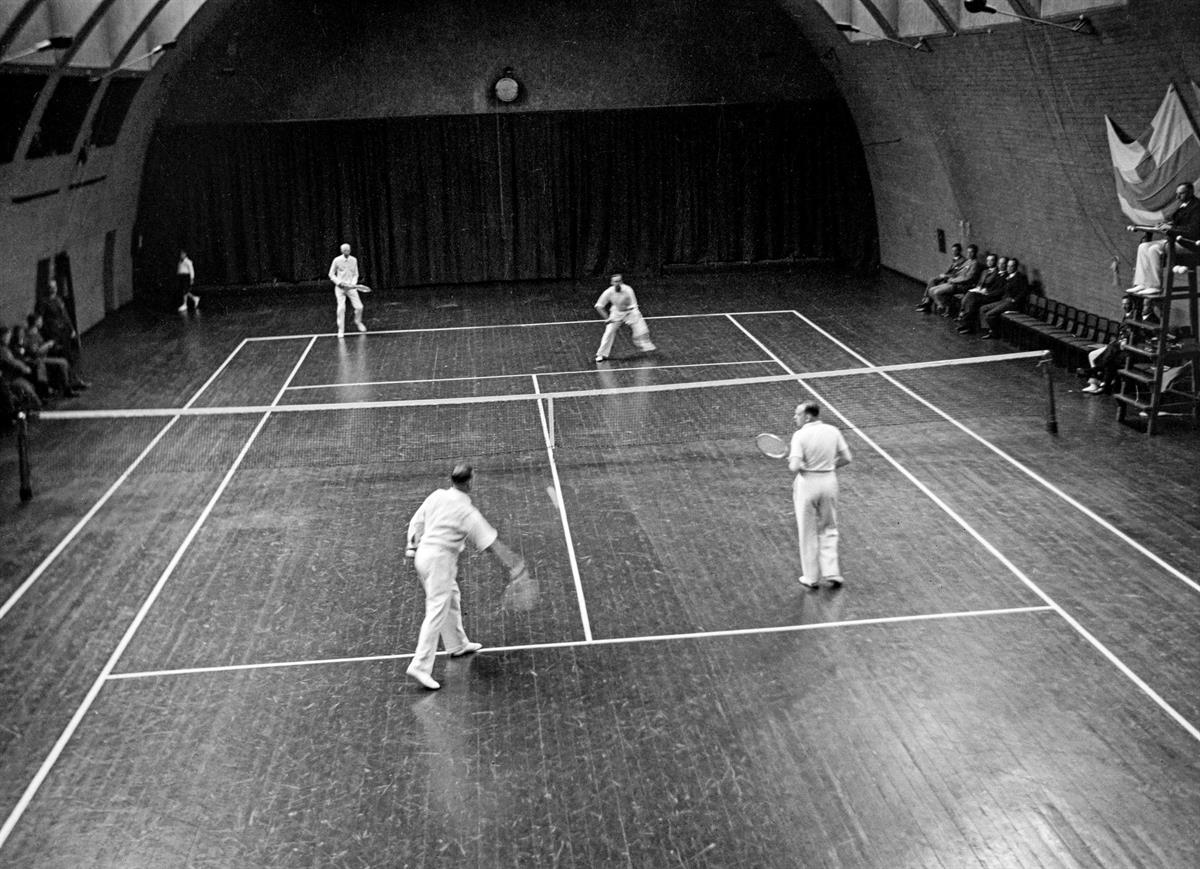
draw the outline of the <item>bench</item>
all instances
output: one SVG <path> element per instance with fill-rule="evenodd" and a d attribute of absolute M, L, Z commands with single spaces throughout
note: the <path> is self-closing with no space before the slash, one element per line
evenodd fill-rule
<path fill-rule="evenodd" d="M 1070 371 L 1087 367 L 1087 356 L 1091 350 L 1117 340 L 1121 327 L 1121 321 L 1093 314 L 1042 296 L 1030 296 L 1023 312 L 1007 311 L 1002 318 L 1001 338 L 1021 349 L 1045 349 L 1050 351 L 1054 362 Z"/>

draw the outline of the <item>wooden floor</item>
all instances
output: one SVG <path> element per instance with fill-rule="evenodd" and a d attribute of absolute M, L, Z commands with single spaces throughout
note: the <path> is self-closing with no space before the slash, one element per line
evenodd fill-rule
<path fill-rule="evenodd" d="M 1118 423 L 1111 399 L 1081 394 L 1076 377 L 1057 370 L 1059 434 L 1045 432 L 1040 373 L 1027 361 L 810 381 L 846 433 L 856 461 L 841 473 L 843 589 L 802 589 L 788 473 L 753 450 L 749 437 L 765 428 L 787 434 L 799 384 L 632 399 L 565 413 L 552 463 L 535 403 L 480 404 L 424 416 L 391 408 L 43 422 L 33 427 L 36 499 L 19 506 L 13 443 L 0 447 L 0 865 L 15 867 L 945 867 L 1200 867 L 1200 462 L 1200 431 L 1170 420 L 1153 439 Z M 601 328 L 590 311 L 600 283 L 378 291 L 366 299 L 370 335 L 336 339 L 327 294 L 208 295 L 198 316 L 128 308 L 85 336 L 92 390 L 59 408 L 253 407 L 555 391 L 834 369 L 1002 353 L 1014 348 L 956 335 L 944 320 L 912 313 L 920 289 L 893 274 L 867 279 L 814 270 L 642 278 L 634 282 L 661 352 L 642 357 L 621 337 L 613 363 L 591 363 Z M 488 649 L 468 659 L 438 659 L 441 692 L 428 693 L 403 676 L 422 615 L 422 594 L 401 560 L 406 519 L 459 455 L 477 462 L 476 503 L 533 565 L 544 595 L 533 614 L 501 609 L 502 580 L 487 557 L 464 556 L 461 575 L 467 631 Z"/>

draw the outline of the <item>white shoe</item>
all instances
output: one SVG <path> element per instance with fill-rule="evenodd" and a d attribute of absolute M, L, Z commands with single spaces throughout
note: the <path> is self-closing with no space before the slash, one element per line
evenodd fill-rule
<path fill-rule="evenodd" d="M 647 342 L 646 344 L 642 345 L 640 349 L 644 352 L 653 352 L 658 348 L 652 343 Z"/>
<path fill-rule="evenodd" d="M 367 327 L 362 322 L 358 322 L 356 325 L 357 330 L 364 333 L 367 331 Z"/>
<path fill-rule="evenodd" d="M 1144 287 L 1134 293 L 1133 294 L 1143 298 L 1156 298 L 1161 297 L 1164 293 L 1161 287 Z"/>
<path fill-rule="evenodd" d="M 1135 285 L 1124 291 L 1125 294 L 1130 295 L 1134 295 L 1138 294 L 1146 288 L 1142 285 Z"/>
<path fill-rule="evenodd" d="M 1088 394 L 1098 394 L 1102 392 L 1103 388 L 1102 384 L 1094 380 L 1082 388 L 1081 391 Z"/>
<path fill-rule="evenodd" d="M 600 355 L 596 355 L 595 360 L 595 362 L 601 362 L 606 361 L 608 357 Z"/>
<path fill-rule="evenodd" d="M 820 586 L 818 581 L 811 581 L 804 576 L 800 576 L 798 580 L 801 585 L 810 589 L 816 589 Z"/>
<path fill-rule="evenodd" d="M 417 681 L 424 687 L 431 690 L 436 690 L 440 688 L 440 684 L 429 675 L 417 670 L 410 666 L 406 671 L 407 675 Z"/>
<path fill-rule="evenodd" d="M 188 310 L 188 306 L 186 302 L 177 308 L 177 312 L 186 313 Z"/>
<path fill-rule="evenodd" d="M 193 295 L 191 297 L 194 308 L 198 310 L 200 302 L 200 297 Z"/>
<path fill-rule="evenodd" d="M 451 657 L 459 657 L 477 652 L 484 647 L 481 643 L 468 641 L 463 647 L 449 653 Z"/>

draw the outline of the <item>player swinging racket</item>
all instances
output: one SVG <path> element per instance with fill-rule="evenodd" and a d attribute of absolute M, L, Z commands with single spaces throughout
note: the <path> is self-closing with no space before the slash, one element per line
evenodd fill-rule
<path fill-rule="evenodd" d="M 634 342 L 642 351 L 649 352 L 656 349 L 650 338 L 648 328 L 639 311 L 636 297 L 632 288 L 622 282 L 623 276 L 619 273 L 614 273 L 611 277 L 611 285 L 601 294 L 594 307 L 607 322 L 595 359 L 597 363 L 608 359 L 617 332 L 623 324 L 627 324 L 631 329 Z"/>
<path fill-rule="evenodd" d="M 357 260 L 351 254 L 350 244 L 343 243 L 340 247 L 340 255 L 332 261 L 328 275 L 334 285 L 337 304 L 337 325 L 339 338 L 344 337 L 345 311 L 346 301 L 348 297 L 353 309 L 356 328 L 360 332 L 366 332 L 367 328 L 362 321 L 363 305 L 359 297 L 359 276 Z"/>
<path fill-rule="evenodd" d="M 473 505 L 469 495 L 474 469 L 469 464 L 457 464 L 450 475 L 451 487 L 432 492 L 412 517 L 408 527 L 406 559 L 411 557 L 425 592 L 425 614 L 414 655 L 406 673 L 429 690 L 437 690 L 441 685 L 431 676 L 439 639 L 453 657 L 473 653 L 482 648 L 482 644 L 470 641 L 464 631 L 457 580 L 458 558 L 468 538 L 475 547 L 492 555 L 508 570 L 511 583 L 527 582 L 528 573 L 522 558 L 500 541 L 496 531 Z"/>

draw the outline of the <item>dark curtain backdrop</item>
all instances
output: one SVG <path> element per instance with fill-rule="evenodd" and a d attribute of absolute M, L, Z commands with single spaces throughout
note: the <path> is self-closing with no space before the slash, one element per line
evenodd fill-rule
<path fill-rule="evenodd" d="M 870 186 L 854 124 L 841 102 L 638 109 L 225 125 L 166 126 L 157 130 L 147 163 L 139 214 L 141 274 L 161 274 L 160 286 L 171 280 L 180 246 L 193 256 L 202 285 L 238 285 L 322 279 L 342 240 L 354 246 L 364 282 L 380 287 L 596 276 L 618 268 L 633 274 L 657 271 L 662 265 L 822 257 L 866 266 L 877 261 L 877 235 Z"/>

